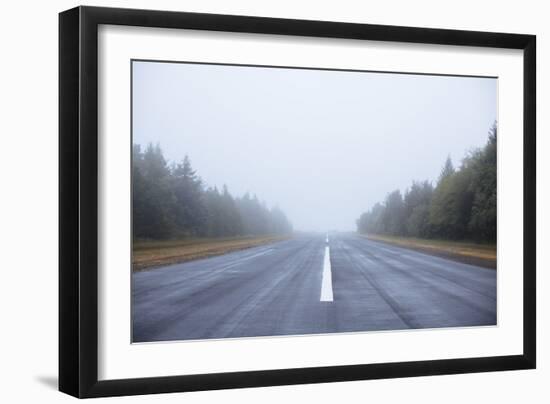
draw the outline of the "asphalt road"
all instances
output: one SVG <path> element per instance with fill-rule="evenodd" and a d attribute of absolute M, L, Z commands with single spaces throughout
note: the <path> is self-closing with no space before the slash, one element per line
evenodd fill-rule
<path fill-rule="evenodd" d="M 301 236 L 273 244 L 231 253 L 221 256 L 134 273 L 132 281 L 133 342 L 260 336 L 266 336 L 398 329 L 496 325 L 496 271 L 456 262 L 369 240 L 354 234 L 329 234 L 328 243 L 325 234 Z"/>

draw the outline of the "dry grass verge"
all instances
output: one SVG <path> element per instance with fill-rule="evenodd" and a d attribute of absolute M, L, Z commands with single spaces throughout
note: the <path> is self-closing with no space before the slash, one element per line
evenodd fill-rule
<path fill-rule="evenodd" d="M 210 239 L 204 238 L 180 240 L 154 241 L 138 241 L 133 244 L 132 267 L 134 271 L 136 271 L 199 259 L 214 256 L 280 241 L 289 238 L 289 236 L 263 236 L 259 237 L 218 238 Z"/>
<path fill-rule="evenodd" d="M 373 235 L 364 235 L 369 239 L 419 251 L 465 263 L 496 269 L 496 245 L 477 244 L 469 242 L 440 240 L 434 240 L 414 238 Z"/>

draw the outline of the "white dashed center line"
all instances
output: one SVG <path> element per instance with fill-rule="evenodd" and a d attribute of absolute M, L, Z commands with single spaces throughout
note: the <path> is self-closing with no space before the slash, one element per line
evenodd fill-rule
<path fill-rule="evenodd" d="M 321 291 L 320 302 L 332 302 L 333 300 L 332 278 L 331 269 L 330 256 L 329 239 L 327 234 L 326 238 L 326 242 L 324 258 Z"/>

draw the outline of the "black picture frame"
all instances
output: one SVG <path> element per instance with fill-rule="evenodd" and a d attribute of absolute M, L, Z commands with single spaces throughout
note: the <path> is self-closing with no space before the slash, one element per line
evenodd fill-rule
<path fill-rule="evenodd" d="M 59 390 L 80 398 L 299 384 L 494 371 L 535 368 L 536 364 L 536 61 L 536 37 L 532 35 L 464 31 L 317 21 L 160 11 L 86 7 L 78 7 L 59 14 L 59 319 Z M 98 96 L 98 28 L 100 24 L 235 32 L 432 44 L 518 49 L 523 50 L 524 69 L 523 108 L 523 139 L 524 143 L 523 172 L 524 229 L 523 240 L 523 355 L 490 357 L 289 369 L 99 381 L 98 370 Z"/>

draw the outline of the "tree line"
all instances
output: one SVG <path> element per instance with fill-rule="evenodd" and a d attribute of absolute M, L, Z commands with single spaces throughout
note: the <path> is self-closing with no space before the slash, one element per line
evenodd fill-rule
<path fill-rule="evenodd" d="M 445 163 L 435 186 L 429 181 L 413 181 L 412 185 L 402 194 L 398 189 L 390 192 L 383 203 L 377 203 L 368 211 L 362 214 L 357 221 L 357 229 L 359 233 L 370 233 L 374 234 L 458 240 L 466 239 L 482 242 L 496 243 L 497 225 L 497 148 L 497 127 L 496 122 L 489 131 L 488 140 L 484 146 L 468 153 L 458 168 L 454 167 L 449 156 Z"/>
<path fill-rule="evenodd" d="M 132 214 L 134 239 L 158 239 L 204 237 L 223 237 L 292 233 L 292 226 L 283 211 L 277 207 L 269 208 L 254 195 L 247 193 L 241 197 L 233 197 L 225 184 L 221 190 L 216 187 L 206 187 L 192 166 L 188 155 L 181 162 L 169 164 L 165 158 L 159 145 L 148 144 L 144 149 L 136 143 L 133 147 L 132 164 L 132 189 L 133 205 Z"/>

